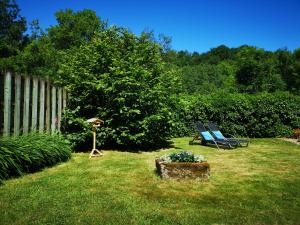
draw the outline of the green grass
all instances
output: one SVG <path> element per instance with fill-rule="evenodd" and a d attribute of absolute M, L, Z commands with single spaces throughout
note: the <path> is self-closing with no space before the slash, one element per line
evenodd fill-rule
<path fill-rule="evenodd" d="M 198 145 L 188 145 L 189 138 L 174 139 L 175 149 L 168 149 L 157 152 L 135 153 L 112 151 L 106 151 L 104 157 L 88 160 L 88 153 L 75 153 L 70 161 L 34 174 L 27 175 L 21 178 L 5 181 L 4 185 L 0 186 L 0 224 L 131 224 L 300 224 L 300 146 L 277 139 L 260 139 L 252 140 L 250 147 L 236 150 L 224 151 Z M 211 180 L 206 182 L 162 180 L 156 175 L 154 161 L 155 157 L 181 149 L 189 150 L 197 154 L 204 154 L 211 165 Z"/>

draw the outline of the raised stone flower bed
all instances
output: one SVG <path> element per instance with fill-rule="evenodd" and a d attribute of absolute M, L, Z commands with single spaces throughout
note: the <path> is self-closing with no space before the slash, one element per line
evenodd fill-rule
<path fill-rule="evenodd" d="M 197 159 L 198 156 L 195 156 L 191 153 L 185 151 L 177 154 L 173 153 L 159 158 L 155 160 L 157 171 L 159 175 L 163 178 L 184 179 L 188 178 L 202 180 L 208 180 L 210 175 L 210 166 L 207 162 L 202 159 Z M 177 160 L 173 163 L 172 160 Z M 183 161 L 189 161 L 187 162 L 181 162 Z"/>

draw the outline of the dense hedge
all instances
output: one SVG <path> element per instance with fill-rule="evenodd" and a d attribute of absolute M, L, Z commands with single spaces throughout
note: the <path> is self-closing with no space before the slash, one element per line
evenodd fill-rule
<path fill-rule="evenodd" d="M 241 94 L 224 94 L 212 95 L 190 96 L 185 95 L 178 98 L 174 99 L 172 108 L 175 113 L 175 127 L 173 131 L 173 136 L 180 136 L 191 135 L 195 132 L 193 126 L 194 122 L 199 120 L 205 122 L 212 121 L 218 124 L 226 134 L 230 134 L 238 136 L 259 137 L 273 137 L 286 136 L 290 134 L 292 128 L 300 127 L 300 96 L 296 96 L 286 93 L 277 93 L 273 94 L 264 93 L 255 95 Z"/>
<path fill-rule="evenodd" d="M 22 175 L 22 174 L 34 172 L 43 169 L 41 168 L 52 166 L 60 162 L 67 161 L 71 156 L 71 148 L 69 143 L 59 135 L 52 135 L 42 134 L 32 133 L 34 134 L 25 135 L 17 137 L 4 137 L 0 139 L 0 182 L 5 179 Z"/>

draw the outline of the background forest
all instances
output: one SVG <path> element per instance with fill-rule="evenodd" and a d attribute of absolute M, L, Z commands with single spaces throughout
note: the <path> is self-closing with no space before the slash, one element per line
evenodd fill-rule
<path fill-rule="evenodd" d="M 84 121 L 91 117 L 99 117 L 106 122 L 99 130 L 99 143 L 102 147 L 131 148 L 143 149 L 166 146 L 169 137 L 190 135 L 194 134 L 193 123 L 198 120 L 216 122 L 229 133 L 241 136 L 258 137 L 273 137 L 289 135 L 292 128 L 300 127 L 300 47 L 292 52 L 285 48 L 272 52 L 257 47 L 245 45 L 235 48 L 230 48 L 224 45 L 218 46 L 205 53 L 172 50 L 170 37 L 162 35 L 157 36 L 152 32 L 143 32 L 137 35 L 122 27 L 108 26 L 108 22 L 100 19 L 93 10 L 72 11 L 68 9 L 56 12 L 57 24 L 42 31 L 37 20 L 31 22 L 28 29 L 26 18 L 22 17 L 18 5 L 13 0 L 1 0 L 0 5 L 0 67 L 2 71 L 10 70 L 16 73 L 50 77 L 56 83 L 65 86 L 69 93 L 68 108 L 65 113 L 63 133 L 72 141 L 74 149 L 85 149 L 91 135 L 89 126 Z"/>

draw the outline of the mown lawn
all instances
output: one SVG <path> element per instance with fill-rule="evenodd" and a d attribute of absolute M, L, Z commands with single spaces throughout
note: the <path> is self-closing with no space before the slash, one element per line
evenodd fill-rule
<path fill-rule="evenodd" d="M 250 147 L 237 150 L 225 151 L 218 151 L 217 149 L 198 145 L 188 145 L 189 138 L 174 139 L 175 148 L 153 152 L 135 153 L 112 151 L 105 151 L 105 157 L 88 160 L 88 153 L 73 154 L 73 158 L 68 162 L 38 173 L 7 181 L 0 188 L 0 224 L 146 224 L 300 224 L 300 146 L 277 139 L 260 139 L 252 140 Z M 197 154 L 204 154 L 211 165 L 211 180 L 206 182 L 162 180 L 156 175 L 154 161 L 155 157 L 173 151 L 180 151 L 181 149 L 190 150 Z"/>

